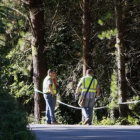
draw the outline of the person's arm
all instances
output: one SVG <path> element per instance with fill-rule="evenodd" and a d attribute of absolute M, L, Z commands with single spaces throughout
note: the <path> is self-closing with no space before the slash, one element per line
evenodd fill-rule
<path fill-rule="evenodd" d="M 55 95 L 52 88 L 52 84 L 49 84 L 49 88 L 52 95 L 52 96 L 56 96 Z"/>
<path fill-rule="evenodd" d="M 78 87 L 77 85 L 76 92 L 75 94 L 78 94 L 80 89 L 79 85 Z"/>
<path fill-rule="evenodd" d="M 75 100 L 78 100 L 78 98 L 80 90 L 82 84 L 82 80 L 81 79 L 77 86 L 75 96 Z"/>
<path fill-rule="evenodd" d="M 78 84 L 76 89 L 76 93 L 74 94 L 79 94 L 80 89 L 82 84 L 82 79 L 81 79 Z"/>
<path fill-rule="evenodd" d="M 98 81 L 97 81 L 96 94 L 97 98 L 99 95 L 100 91 Z"/>
<path fill-rule="evenodd" d="M 51 78 L 47 80 L 49 81 L 48 82 L 50 93 L 51 91 L 52 96 L 56 96 L 55 95 L 53 91 L 53 87 L 52 89 L 53 82 Z"/>
<path fill-rule="evenodd" d="M 100 90 L 98 86 L 97 88 L 97 93 L 96 91 L 97 98 L 99 95 Z"/>
<path fill-rule="evenodd" d="M 78 100 L 79 92 L 80 88 L 81 87 L 77 86 L 75 96 L 75 100 Z"/>

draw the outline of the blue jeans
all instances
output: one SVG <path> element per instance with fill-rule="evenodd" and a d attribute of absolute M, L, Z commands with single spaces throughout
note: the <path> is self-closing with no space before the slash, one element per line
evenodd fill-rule
<path fill-rule="evenodd" d="M 92 119 L 93 111 L 93 107 L 83 107 L 82 109 L 82 113 L 85 119 L 86 121 L 86 119 L 90 119 L 89 123 L 87 124 L 91 125 L 92 123 Z"/>
<path fill-rule="evenodd" d="M 88 124 L 91 125 L 92 121 L 93 109 L 95 102 L 95 93 L 93 92 L 88 92 L 86 96 L 86 98 L 84 106 L 82 109 L 82 111 L 83 119 L 81 120 L 91 119 L 90 120 Z M 81 95 L 84 96 L 85 96 L 85 93 L 87 92 L 82 92 Z"/>
<path fill-rule="evenodd" d="M 50 94 L 44 94 L 44 98 L 46 102 L 46 119 L 47 123 L 56 122 L 55 113 L 55 107 L 56 101 L 56 97 L 52 97 L 52 95 Z"/>

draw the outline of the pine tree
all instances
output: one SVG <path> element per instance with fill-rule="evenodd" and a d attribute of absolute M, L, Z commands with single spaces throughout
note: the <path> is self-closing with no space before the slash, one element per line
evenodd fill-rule
<path fill-rule="evenodd" d="M 29 6 L 30 18 L 33 35 L 32 47 L 33 65 L 33 78 L 34 88 L 40 90 L 42 90 L 42 83 L 45 76 L 46 70 L 46 66 L 44 53 L 44 32 L 45 34 L 44 27 L 44 11 L 43 0 L 30 0 L 29 2 Z M 44 100 L 42 96 L 42 95 L 38 94 L 40 93 L 35 92 L 34 97 L 34 111 L 35 121 L 38 122 L 41 116 L 41 113 L 44 109 L 44 103 L 43 105 Z"/>
<path fill-rule="evenodd" d="M 117 31 L 116 36 L 116 44 L 115 44 L 117 51 L 117 56 L 116 54 L 117 59 L 118 75 L 118 86 L 119 102 L 121 103 L 126 101 L 126 92 L 127 94 L 126 87 L 125 70 L 125 53 L 124 36 L 124 31 L 123 20 L 122 15 L 123 17 L 122 4 L 122 0 L 115 0 L 114 3 L 115 1 L 115 6 L 116 22 L 116 27 Z M 122 117 L 126 117 L 127 115 L 127 105 L 120 105 L 120 113 Z"/>

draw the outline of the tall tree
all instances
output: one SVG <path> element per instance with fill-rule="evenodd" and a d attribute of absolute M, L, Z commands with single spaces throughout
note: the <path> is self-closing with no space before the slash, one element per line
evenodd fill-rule
<path fill-rule="evenodd" d="M 91 33 L 91 29 L 90 14 L 90 7 L 91 3 L 90 0 L 83 0 L 83 20 L 82 18 L 83 25 L 82 29 L 83 39 L 83 75 L 85 75 L 86 69 L 91 68 L 92 63 L 91 58 L 91 48 L 90 41 Z"/>
<path fill-rule="evenodd" d="M 117 31 L 116 36 L 116 45 L 115 45 L 117 49 L 117 59 L 118 75 L 118 90 L 119 98 L 119 102 L 125 102 L 126 100 L 126 93 L 127 93 L 126 89 L 126 85 L 125 70 L 125 50 L 124 37 L 124 33 L 123 18 L 122 1 L 123 0 L 114 0 L 115 4 L 115 8 L 116 22 L 116 27 Z M 127 106 L 125 105 L 120 105 L 120 113 L 122 117 L 126 117 L 127 115 Z"/>
<path fill-rule="evenodd" d="M 43 0 L 28 0 L 30 16 L 31 25 L 33 32 L 32 52 L 33 60 L 33 76 L 34 88 L 37 89 L 42 90 L 42 83 L 46 73 L 46 68 L 45 57 L 43 51 L 44 53 L 44 32 L 45 34 L 44 27 L 44 11 Z M 44 109 L 44 101 L 42 95 L 41 95 L 36 92 L 35 91 L 34 98 L 34 111 L 35 121 L 38 122 L 41 116 L 41 113 Z"/>

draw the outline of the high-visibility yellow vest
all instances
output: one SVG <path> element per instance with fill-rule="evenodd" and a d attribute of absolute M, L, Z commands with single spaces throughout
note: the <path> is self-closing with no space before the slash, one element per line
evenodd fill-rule
<path fill-rule="evenodd" d="M 52 85 L 53 93 L 56 94 L 56 88 L 54 82 Z M 51 92 L 50 89 L 46 90 L 48 89 L 44 90 L 44 94 L 45 93 Z"/>
<path fill-rule="evenodd" d="M 54 94 L 56 94 L 56 88 L 54 82 L 53 83 L 52 87 Z"/>
<path fill-rule="evenodd" d="M 49 86 L 47 85 L 46 87 L 47 81 L 49 79 L 45 79 L 43 83 L 43 92 L 46 93 L 50 92 Z M 54 81 L 52 85 L 52 89 L 54 93 L 55 95 L 56 93 L 56 87 L 54 83 Z"/>
<path fill-rule="evenodd" d="M 89 86 L 92 79 L 92 76 L 87 76 L 83 78 L 82 83 L 82 92 L 86 92 Z M 89 87 L 89 92 L 96 92 L 97 85 L 97 81 L 95 78 L 91 84 L 90 89 Z"/>
<path fill-rule="evenodd" d="M 82 91 L 81 87 L 79 90 L 79 93 L 83 92 Z"/>

